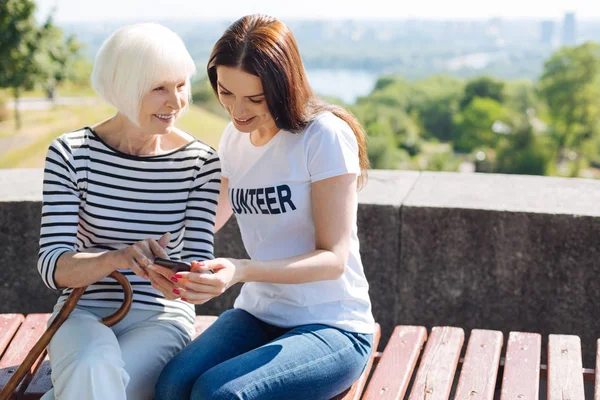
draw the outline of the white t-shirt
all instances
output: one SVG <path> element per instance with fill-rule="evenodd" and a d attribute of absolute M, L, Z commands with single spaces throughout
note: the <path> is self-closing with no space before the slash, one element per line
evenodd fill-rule
<path fill-rule="evenodd" d="M 244 245 L 251 259 L 255 261 L 264 261 L 287 258 L 315 251 L 315 236 L 311 205 L 311 183 L 328 178 L 350 173 L 359 175 L 358 145 L 354 133 L 344 121 L 330 113 L 323 113 L 301 133 L 297 134 L 281 130 L 267 144 L 257 147 L 251 143 L 249 134 L 240 132 L 230 123 L 224 130 L 218 150 L 223 176 L 229 179 L 229 200 L 239 225 Z M 308 324 L 323 324 L 357 333 L 373 333 L 374 327 L 367 282 L 361 261 L 355 218 L 352 228 L 348 263 L 340 279 L 299 284 L 280 284 L 256 282 L 245 283 L 233 307 L 245 310 L 260 319 L 275 326 L 290 327 Z"/>

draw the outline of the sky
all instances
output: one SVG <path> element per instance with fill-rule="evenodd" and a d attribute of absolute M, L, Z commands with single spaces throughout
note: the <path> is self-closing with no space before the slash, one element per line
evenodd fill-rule
<path fill-rule="evenodd" d="M 45 18 L 54 6 L 56 22 L 119 20 L 163 20 L 167 19 L 224 20 L 233 20 L 250 13 L 263 13 L 282 19 L 459 19 L 517 18 L 562 19 L 565 12 L 572 11 L 576 13 L 578 19 L 600 19 L 600 0 L 421 0 L 262 0 L 167 0 L 35 0 L 38 6 L 38 18 Z"/>

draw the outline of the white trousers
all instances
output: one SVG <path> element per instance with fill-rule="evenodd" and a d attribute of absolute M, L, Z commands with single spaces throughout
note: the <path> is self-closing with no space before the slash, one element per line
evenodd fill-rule
<path fill-rule="evenodd" d="M 154 393 L 154 386 L 164 365 L 192 339 L 193 325 L 182 316 L 170 313 L 131 309 L 125 318 L 110 329 L 101 323 L 100 319 L 113 313 L 115 309 L 107 308 L 77 306 L 51 340 L 48 349 L 52 371 L 53 389 L 42 396 L 43 400 L 61 399 L 70 400 L 118 400 L 122 399 L 137 400 L 153 399 Z"/>

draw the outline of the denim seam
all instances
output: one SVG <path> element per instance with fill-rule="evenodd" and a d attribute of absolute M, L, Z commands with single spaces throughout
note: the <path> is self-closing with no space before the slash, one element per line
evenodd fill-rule
<path fill-rule="evenodd" d="M 314 364 L 327 359 L 333 357 L 342 352 L 355 347 L 355 345 L 351 344 L 335 352 L 314 360 L 308 363 L 300 365 L 296 367 L 279 373 L 275 375 L 265 377 L 257 381 L 252 382 L 241 389 L 237 391 L 232 399 L 234 400 L 249 387 L 268 380 L 276 378 L 280 376 L 297 370 L 303 368 L 308 367 Z"/>

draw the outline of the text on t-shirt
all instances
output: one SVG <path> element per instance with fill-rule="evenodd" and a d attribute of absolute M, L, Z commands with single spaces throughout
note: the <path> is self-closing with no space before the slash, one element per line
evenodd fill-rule
<path fill-rule="evenodd" d="M 248 188 L 229 188 L 229 198 L 232 208 L 236 214 L 278 214 L 296 210 L 296 207 L 292 200 L 292 192 L 289 186 L 284 184 L 271 187 L 246 189 Z"/>

